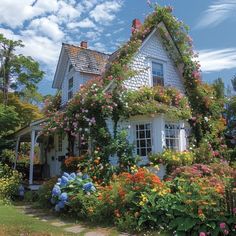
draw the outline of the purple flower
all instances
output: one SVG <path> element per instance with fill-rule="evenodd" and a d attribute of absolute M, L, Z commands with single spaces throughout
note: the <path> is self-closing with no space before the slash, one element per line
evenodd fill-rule
<path fill-rule="evenodd" d="M 60 209 L 64 208 L 65 206 L 65 202 L 61 201 L 59 201 L 58 204 L 57 204 Z"/>

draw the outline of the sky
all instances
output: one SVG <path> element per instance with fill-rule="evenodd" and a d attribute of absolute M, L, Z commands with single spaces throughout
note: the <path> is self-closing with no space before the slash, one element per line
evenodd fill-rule
<path fill-rule="evenodd" d="M 39 85 L 39 91 L 44 94 L 56 92 L 51 87 L 52 82 L 62 43 L 63 42 L 79 45 L 82 40 L 88 41 L 89 48 L 109 53 L 114 51 L 129 39 L 131 31 L 131 23 L 134 18 L 139 18 L 142 22 L 148 14 L 152 12 L 146 0 L 22 0 L 18 1 L 14 0 L 1 0 L 0 9 L 0 33 L 2 33 L 8 38 L 16 40 L 21 39 L 26 46 L 16 52 L 32 57 L 40 63 L 42 69 L 46 72 L 44 78 Z M 194 50 L 199 53 L 202 75 L 204 81 L 211 83 L 217 78 L 221 77 L 224 81 L 226 85 L 231 85 L 230 80 L 236 73 L 236 0 L 151 0 L 152 3 L 157 3 L 161 5 L 170 5 L 174 7 L 173 13 L 178 19 L 183 20 L 186 24 L 190 26 L 190 35 L 193 39 L 194 45 Z"/>

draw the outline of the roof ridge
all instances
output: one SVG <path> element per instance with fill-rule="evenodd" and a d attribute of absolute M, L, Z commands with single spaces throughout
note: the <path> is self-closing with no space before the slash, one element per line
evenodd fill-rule
<path fill-rule="evenodd" d="M 106 53 L 98 51 L 99 50 L 95 50 L 88 48 L 84 48 L 78 45 L 67 43 L 62 42 L 62 45 L 66 45 L 71 46 L 78 48 L 81 48 L 82 49 L 91 51 L 106 55 L 106 56 L 110 56 L 111 54 Z"/>

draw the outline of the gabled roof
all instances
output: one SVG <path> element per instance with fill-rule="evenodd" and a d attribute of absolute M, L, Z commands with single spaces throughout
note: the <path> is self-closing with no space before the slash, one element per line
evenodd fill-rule
<path fill-rule="evenodd" d="M 70 44 L 63 43 L 59 59 L 56 70 L 52 87 L 55 88 L 60 88 L 66 71 L 65 65 L 68 61 L 68 59 L 73 66 L 76 71 L 89 74 L 97 75 L 101 75 L 105 69 L 105 67 L 108 61 L 109 55 L 95 50 L 93 50 Z"/>
<path fill-rule="evenodd" d="M 97 75 L 101 75 L 102 71 L 104 71 L 109 55 L 104 53 L 89 49 L 80 47 L 78 46 L 68 44 L 64 44 L 64 47 L 69 56 L 69 58 L 76 71 L 93 74 Z"/>

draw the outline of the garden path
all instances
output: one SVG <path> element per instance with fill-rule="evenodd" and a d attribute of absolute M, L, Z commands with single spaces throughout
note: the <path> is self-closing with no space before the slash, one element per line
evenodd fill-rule
<path fill-rule="evenodd" d="M 118 233 L 114 228 L 110 228 L 106 227 L 107 228 L 98 227 L 94 227 L 79 223 L 76 223 L 72 221 L 63 220 L 56 216 L 52 214 L 41 209 L 34 208 L 33 206 L 29 205 L 23 205 L 19 206 L 16 206 L 17 209 L 23 213 L 31 217 L 33 217 L 44 222 L 50 223 L 53 226 L 62 228 L 65 232 L 72 233 L 76 235 L 83 236 L 131 236 L 130 234 L 122 233 Z"/>

